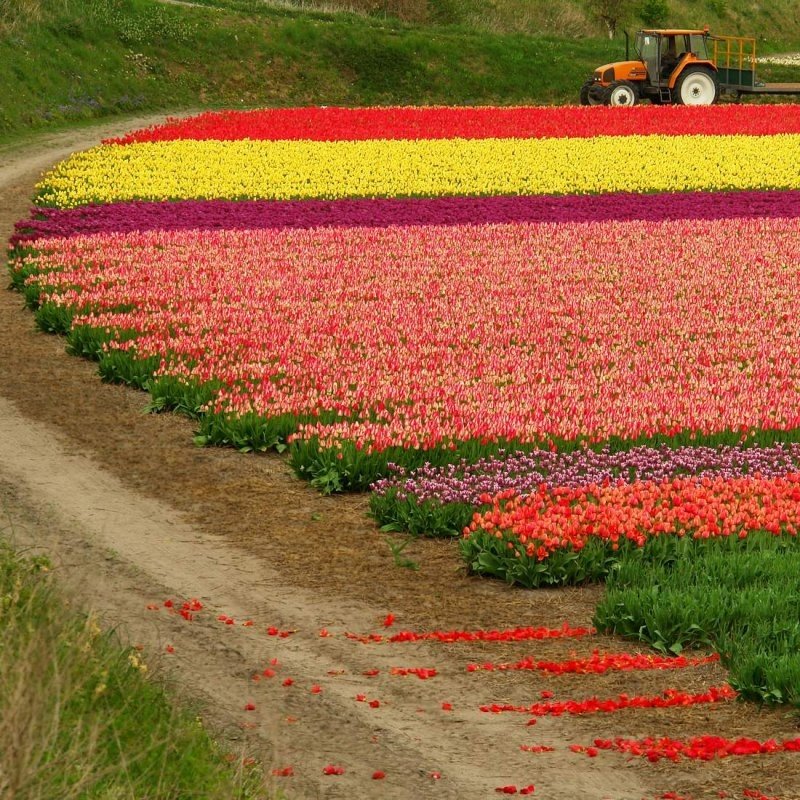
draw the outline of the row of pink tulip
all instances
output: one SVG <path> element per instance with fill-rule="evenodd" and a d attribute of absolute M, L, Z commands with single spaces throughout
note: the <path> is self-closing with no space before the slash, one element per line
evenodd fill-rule
<path fill-rule="evenodd" d="M 338 413 L 343 421 L 302 425 L 297 437 L 318 436 L 326 446 L 348 440 L 369 451 L 395 445 L 427 449 L 460 440 L 636 437 L 689 429 L 704 434 L 729 428 L 800 428 L 797 285 L 800 269 L 800 240 L 791 220 L 756 220 L 484 225 L 294 230 L 149 232 L 42 240 L 36 263 L 51 300 L 75 308 L 91 308 L 76 323 L 137 332 L 136 338 L 113 346 L 163 358 L 161 372 L 199 381 L 218 380 L 224 384 L 211 410 L 264 415 Z"/>

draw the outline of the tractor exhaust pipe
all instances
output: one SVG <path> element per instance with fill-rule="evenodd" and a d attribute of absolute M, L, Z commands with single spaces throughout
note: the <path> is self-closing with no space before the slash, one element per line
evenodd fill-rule
<path fill-rule="evenodd" d="M 629 35 L 626 29 L 624 32 L 625 40 L 625 57 L 626 61 L 630 61 L 629 46 Z"/>

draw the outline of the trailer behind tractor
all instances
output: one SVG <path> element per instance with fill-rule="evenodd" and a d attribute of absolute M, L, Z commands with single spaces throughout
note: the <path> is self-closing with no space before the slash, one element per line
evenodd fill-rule
<path fill-rule="evenodd" d="M 600 66 L 581 88 L 579 101 L 584 105 L 632 106 L 645 98 L 656 104 L 709 105 L 718 101 L 722 93 L 738 98 L 751 94 L 774 95 L 800 95 L 800 83 L 762 83 L 756 74 L 756 42 L 754 38 L 711 35 L 707 27 L 701 30 L 669 29 L 640 30 L 636 35 L 634 45 L 637 58 L 631 60 L 626 43 L 626 60 Z"/>

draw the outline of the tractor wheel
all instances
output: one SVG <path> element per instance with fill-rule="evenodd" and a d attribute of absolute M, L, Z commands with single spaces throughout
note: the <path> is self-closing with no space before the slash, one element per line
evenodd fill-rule
<path fill-rule="evenodd" d="M 600 86 L 596 86 L 594 89 L 589 92 L 588 101 L 589 105 L 592 106 L 602 105 L 605 102 L 602 98 L 604 90 Z"/>
<path fill-rule="evenodd" d="M 686 68 L 677 81 L 673 92 L 674 102 L 685 105 L 711 105 L 719 99 L 719 84 L 715 74 L 710 70 L 704 67 Z"/>
<path fill-rule="evenodd" d="M 634 84 L 627 81 L 616 81 L 610 85 L 606 97 L 607 97 L 606 104 L 613 106 L 632 106 L 637 104 L 639 100 L 638 92 Z"/>
<path fill-rule="evenodd" d="M 603 87 L 592 79 L 590 79 L 583 84 L 580 91 L 580 104 L 586 106 L 595 106 L 603 103 L 602 97 Z"/>

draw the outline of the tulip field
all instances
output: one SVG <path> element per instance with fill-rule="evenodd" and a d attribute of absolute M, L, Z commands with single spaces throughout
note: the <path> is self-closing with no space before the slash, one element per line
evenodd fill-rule
<path fill-rule="evenodd" d="M 677 557 L 701 561 L 731 550 L 791 558 L 800 523 L 800 106 L 725 105 L 708 107 L 564 108 L 320 108 L 208 113 L 133 133 L 68 158 L 41 179 L 30 218 L 19 223 L 12 241 L 11 278 L 34 309 L 42 329 L 67 333 L 70 351 L 99 359 L 101 375 L 148 389 L 154 410 L 176 409 L 197 418 L 197 443 L 286 451 L 292 467 L 324 492 L 372 489 L 372 511 L 385 529 L 456 538 L 470 570 L 531 587 L 610 579 L 603 625 L 677 651 L 693 623 L 669 636 L 638 623 L 648 602 L 632 600 L 619 564 L 631 557 L 659 569 Z M 773 680 L 741 679 L 736 689 L 764 699 L 795 701 L 787 675 Z"/>

